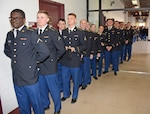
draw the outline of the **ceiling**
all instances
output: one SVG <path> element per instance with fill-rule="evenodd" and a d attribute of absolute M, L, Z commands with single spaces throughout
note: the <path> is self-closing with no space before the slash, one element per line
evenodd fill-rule
<path fill-rule="evenodd" d="M 129 10 L 128 12 L 129 16 L 133 16 L 137 18 L 135 19 L 143 19 L 145 21 L 149 15 L 149 12 L 150 10 L 146 10 L 149 9 L 150 9 L 150 0 L 138 0 L 139 2 L 139 6 L 141 7 L 137 8 L 134 8 L 138 5 L 133 5 L 132 2 L 132 0 L 119 0 L 124 4 L 125 8 L 130 9 L 132 8 L 134 10 Z"/>

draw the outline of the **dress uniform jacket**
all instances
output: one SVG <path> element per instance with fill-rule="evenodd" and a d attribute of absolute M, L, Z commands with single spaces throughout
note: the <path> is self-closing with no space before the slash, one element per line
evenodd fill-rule
<path fill-rule="evenodd" d="M 7 56 L 11 58 L 11 63 L 13 75 L 13 79 L 14 83 L 18 86 L 24 86 L 34 84 L 38 81 L 37 70 L 37 62 L 40 62 L 45 60 L 49 55 L 49 51 L 47 47 L 43 41 L 42 43 L 42 40 L 38 38 L 37 34 L 30 29 L 30 30 L 25 26 L 24 26 L 21 31 L 19 31 L 16 38 L 14 36 L 13 30 L 7 33 L 7 37 L 6 39 L 4 52 Z"/>
<path fill-rule="evenodd" d="M 121 45 L 124 46 L 125 45 L 125 41 L 126 31 L 125 29 L 120 29 L 120 35 Z"/>
<path fill-rule="evenodd" d="M 47 59 L 42 63 L 40 63 L 40 74 L 43 75 L 48 75 L 57 73 L 58 70 L 57 65 L 58 58 L 59 60 L 64 53 L 65 51 L 65 49 L 63 41 L 60 36 L 59 36 L 57 31 L 51 28 L 50 28 L 47 26 L 42 34 L 39 35 L 39 36 L 46 44 L 49 49 L 49 55 L 50 55 L 48 59 Z"/>
<path fill-rule="evenodd" d="M 105 45 L 103 46 L 102 47 L 101 43 L 105 44 L 105 41 L 106 37 L 104 33 L 103 32 L 100 36 L 99 34 L 98 43 L 98 53 L 101 53 L 105 51 Z"/>
<path fill-rule="evenodd" d="M 79 67 L 80 65 L 80 56 L 82 52 L 86 49 L 85 42 L 87 40 L 85 36 L 84 37 L 84 32 L 78 28 L 76 27 L 73 29 L 74 30 L 69 33 L 69 29 L 68 28 L 62 31 L 62 38 L 66 47 L 67 46 L 75 47 L 76 52 L 67 52 L 67 50 L 61 61 L 62 65 L 69 67 Z M 71 57 L 68 57 L 69 56 Z"/>
<path fill-rule="evenodd" d="M 128 40 L 128 44 L 126 45 L 131 45 L 133 42 L 133 31 L 134 33 L 133 29 L 129 28 L 131 29 L 126 29 L 126 38 L 124 39 Z"/>
<path fill-rule="evenodd" d="M 96 55 L 98 50 L 98 44 L 99 34 L 92 32 L 91 33 L 92 38 L 91 43 L 92 47 L 91 48 L 91 54 L 92 54 Z"/>
<path fill-rule="evenodd" d="M 104 31 L 105 36 L 106 34 L 105 45 L 106 46 L 112 46 L 112 50 L 111 51 L 119 50 L 120 48 L 120 43 L 119 36 L 120 32 L 117 30 L 119 29 L 117 29 L 113 27 L 112 26 L 111 30 L 107 30 L 109 29 L 107 27 Z"/>
<path fill-rule="evenodd" d="M 87 39 L 86 43 L 85 41 L 87 49 L 83 51 L 83 56 L 85 57 L 89 57 L 91 53 L 91 51 L 92 43 L 91 45 L 92 36 L 90 31 L 86 31 L 86 29 L 84 32 Z"/>

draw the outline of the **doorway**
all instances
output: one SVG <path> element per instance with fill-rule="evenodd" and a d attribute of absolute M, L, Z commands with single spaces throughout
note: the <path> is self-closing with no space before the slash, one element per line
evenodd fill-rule
<path fill-rule="evenodd" d="M 45 0 L 39 0 L 39 10 L 46 10 L 49 14 L 51 18 L 52 22 L 52 26 L 56 28 L 57 29 L 58 28 L 57 25 L 57 21 L 61 18 L 65 18 L 64 15 L 64 4 L 63 4 L 56 2 Z"/>

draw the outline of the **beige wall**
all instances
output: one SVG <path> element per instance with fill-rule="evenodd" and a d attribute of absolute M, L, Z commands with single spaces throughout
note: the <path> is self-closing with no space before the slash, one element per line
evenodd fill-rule
<path fill-rule="evenodd" d="M 10 30 L 11 30 L 11 28 L 8 17 L 11 15 L 9 15 L 12 10 L 16 8 L 19 8 L 24 10 L 26 14 L 26 19 L 27 25 L 29 21 L 36 21 L 36 14 L 39 9 L 39 4 L 38 0 L 1 0 L 0 7 L 1 15 L 1 19 L 0 24 L 1 28 L 0 35 L 1 35 L 0 42 L 0 94 L 2 102 L 3 112 L 5 114 L 6 114 L 14 109 L 18 106 L 15 95 L 13 87 L 12 79 L 12 75 L 10 63 L 10 59 L 4 55 L 3 51 L 4 49 L 4 44 L 6 37 L 7 32 Z M 54 1 L 59 2 L 65 4 L 65 17 L 67 17 L 67 14 L 71 12 L 73 12 L 77 14 L 78 23 L 81 18 L 86 18 L 86 0 L 56 0 Z"/>
<path fill-rule="evenodd" d="M 67 21 L 67 15 L 68 13 L 72 13 L 72 12 L 76 14 L 77 14 L 77 25 L 79 25 L 80 20 L 84 18 L 86 19 L 86 0 L 51 0 L 53 1 L 65 4 L 65 18 Z"/>

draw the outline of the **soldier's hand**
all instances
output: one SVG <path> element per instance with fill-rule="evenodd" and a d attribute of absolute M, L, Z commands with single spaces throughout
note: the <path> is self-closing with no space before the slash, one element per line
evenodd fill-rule
<path fill-rule="evenodd" d="M 125 44 L 128 44 L 128 40 L 127 41 L 126 39 Z"/>
<path fill-rule="evenodd" d="M 83 54 L 82 53 L 80 58 L 83 58 Z"/>
<path fill-rule="evenodd" d="M 112 48 L 112 46 L 106 46 L 106 48 L 109 52 Z"/>
<path fill-rule="evenodd" d="M 67 46 L 65 46 L 65 49 L 68 50 L 70 48 Z"/>
<path fill-rule="evenodd" d="M 90 54 L 90 59 L 93 59 L 93 54 Z"/>
<path fill-rule="evenodd" d="M 73 47 L 69 47 L 69 48 L 71 51 L 72 52 L 76 52 L 75 48 Z"/>
<path fill-rule="evenodd" d="M 97 57 L 99 58 L 100 57 L 100 53 L 97 53 Z"/>
<path fill-rule="evenodd" d="M 104 44 L 105 43 L 101 42 L 101 46 L 104 46 Z"/>

